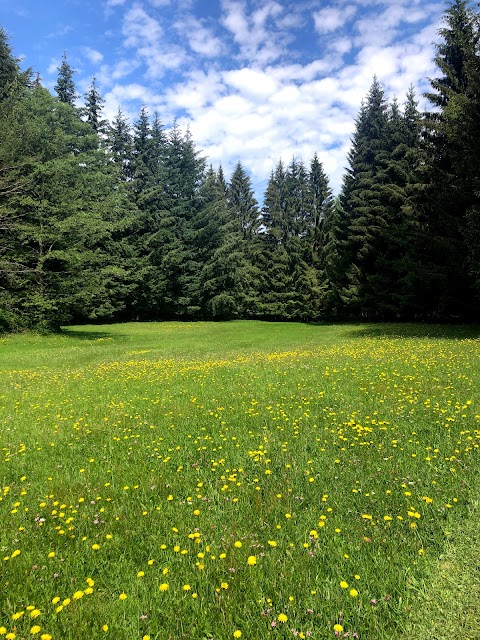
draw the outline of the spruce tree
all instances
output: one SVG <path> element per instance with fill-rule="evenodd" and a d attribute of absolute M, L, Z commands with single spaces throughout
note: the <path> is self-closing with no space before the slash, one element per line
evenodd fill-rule
<path fill-rule="evenodd" d="M 349 165 L 343 183 L 340 201 L 342 219 L 337 228 L 337 250 L 336 265 L 332 271 L 338 279 L 334 285 L 342 301 L 346 313 L 352 315 L 376 316 L 375 287 L 378 274 L 375 263 L 378 246 L 382 241 L 383 229 L 385 225 L 385 212 L 378 188 L 382 181 L 386 154 L 389 149 L 387 104 L 382 87 L 375 76 L 366 99 L 356 120 L 356 129 L 348 157 Z"/>
<path fill-rule="evenodd" d="M 128 180 L 132 178 L 132 141 L 131 128 L 120 107 L 114 118 L 108 134 L 107 141 L 113 160 L 120 167 L 120 174 L 123 180 Z"/>
<path fill-rule="evenodd" d="M 427 128 L 429 149 L 433 162 L 430 178 L 429 205 L 429 223 L 433 232 L 431 240 L 439 273 L 436 314 L 448 317 L 477 315 L 480 290 L 478 284 L 478 247 L 479 171 L 478 118 L 479 100 L 479 47 L 480 35 L 478 15 L 466 0 L 455 0 L 444 13 L 444 26 L 439 32 L 442 41 L 437 45 L 435 61 L 441 75 L 431 80 L 432 91 L 426 94 L 435 109 L 427 114 Z"/>
<path fill-rule="evenodd" d="M 20 69 L 20 60 L 13 55 L 6 32 L 0 26 L 0 104 L 8 98 L 18 96 L 26 87 L 30 86 L 31 80 L 31 68 L 23 72 Z"/>
<path fill-rule="evenodd" d="M 257 200 L 255 199 L 251 185 L 251 180 L 239 160 L 236 166 L 230 181 L 227 192 L 227 199 L 232 218 L 235 222 L 244 239 L 249 238 L 257 231 L 260 223 L 260 219 Z"/>
<path fill-rule="evenodd" d="M 96 78 L 94 77 L 91 85 L 88 91 L 85 95 L 85 102 L 84 113 L 87 121 L 96 133 L 101 134 L 106 132 L 107 121 L 102 118 L 102 114 L 104 101 L 99 92 L 96 83 Z"/>
<path fill-rule="evenodd" d="M 60 101 L 73 107 L 75 106 L 75 102 L 78 96 L 76 90 L 73 78 L 75 72 L 68 62 L 66 53 L 64 51 L 61 65 L 58 69 L 57 83 L 54 88 Z"/>

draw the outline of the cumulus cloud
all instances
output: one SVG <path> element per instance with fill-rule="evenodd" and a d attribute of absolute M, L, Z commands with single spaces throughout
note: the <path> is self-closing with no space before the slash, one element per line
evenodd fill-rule
<path fill-rule="evenodd" d="M 84 47 L 83 50 L 85 56 L 91 63 L 96 64 L 100 63 L 103 59 L 104 58 L 103 54 L 96 50 L 92 48 L 88 47 Z"/>
<path fill-rule="evenodd" d="M 174 27 L 179 34 L 187 41 L 191 50 L 195 53 L 208 57 L 216 57 L 223 51 L 223 43 L 217 36 L 198 19 L 191 15 L 187 15 L 176 21 Z"/>
<path fill-rule="evenodd" d="M 356 7 L 352 5 L 345 7 L 328 6 L 318 11 L 313 14 L 315 29 L 320 34 L 324 34 L 333 32 L 342 27 L 349 21 L 356 12 Z"/>
<path fill-rule="evenodd" d="M 137 118 L 139 103 L 146 104 L 150 113 L 157 109 L 167 126 L 177 117 L 182 126 L 190 125 L 194 140 L 215 166 L 221 162 L 228 176 L 239 159 L 254 177 L 257 197 L 261 198 L 269 174 L 280 157 L 288 164 L 293 155 L 307 163 L 317 151 L 335 190 L 339 191 L 354 128 L 354 120 L 375 74 L 383 84 L 389 99 L 396 95 L 401 103 L 409 86 L 413 84 L 421 91 L 425 89 L 425 77 L 435 75 L 432 42 L 436 40 L 442 6 L 435 0 L 331 0 L 327 5 L 309 0 L 218 0 L 220 16 L 216 23 L 200 14 L 192 0 L 145 0 L 124 8 L 122 27 L 124 47 L 120 57 L 106 64 L 103 59 L 97 78 L 106 86 L 106 114 L 112 118 L 120 104 L 132 121 Z"/>

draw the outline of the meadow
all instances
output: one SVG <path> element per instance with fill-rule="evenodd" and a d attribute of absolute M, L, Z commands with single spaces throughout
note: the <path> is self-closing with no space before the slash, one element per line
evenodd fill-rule
<path fill-rule="evenodd" d="M 405 638 L 479 638 L 479 541 L 478 492 L 480 488 L 480 328 L 401 325 L 315 325 L 240 321 L 225 323 L 159 323 L 69 327 L 57 336 L 20 335 L 0 337 L 0 638 L 140 640 L 306 638 L 359 638 L 366 640 Z"/>

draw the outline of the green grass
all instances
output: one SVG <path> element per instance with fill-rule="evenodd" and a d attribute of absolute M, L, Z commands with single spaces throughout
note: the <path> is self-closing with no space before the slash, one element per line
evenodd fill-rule
<path fill-rule="evenodd" d="M 403 638 L 479 638 L 474 621 L 478 611 L 478 507 L 475 502 L 480 468 L 480 328 L 409 325 L 306 325 L 282 323 L 233 322 L 229 323 L 159 323 L 72 327 L 54 336 L 8 336 L 0 339 L 0 587 L 0 637 L 69 640 L 83 638 L 150 639 L 311 638 L 359 637 L 367 640 Z"/>

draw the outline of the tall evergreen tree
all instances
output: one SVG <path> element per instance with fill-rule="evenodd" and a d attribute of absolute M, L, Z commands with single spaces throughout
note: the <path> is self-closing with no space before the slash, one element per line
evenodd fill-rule
<path fill-rule="evenodd" d="M 60 101 L 73 107 L 75 106 L 75 102 L 78 96 L 76 92 L 75 84 L 73 78 L 75 72 L 68 62 L 66 53 L 64 51 L 61 65 L 58 69 L 58 73 L 57 82 L 54 88 Z"/>
<path fill-rule="evenodd" d="M 94 77 L 91 85 L 88 91 L 85 95 L 85 102 L 84 113 L 87 121 L 92 127 L 96 133 L 101 134 L 106 132 L 107 121 L 102 118 L 102 114 L 104 101 L 99 92 L 96 83 L 96 78 Z"/>
<path fill-rule="evenodd" d="M 450 317 L 478 314 L 479 297 L 477 256 L 479 189 L 479 165 L 478 126 L 479 98 L 478 69 L 480 64 L 479 49 L 480 34 L 478 16 L 466 0 L 454 0 L 444 14 L 444 27 L 438 32 L 442 40 L 437 46 L 435 61 L 441 75 L 431 80 L 432 91 L 426 94 L 435 109 L 427 114 L 427 127 L 429 151 L 433 161 L 430 177 L 429 206 L 429 222 L 432 233 L 431 241 L 439 274 L 437 292 L 437 314 Z M 476 295 L 473 281 L 477 280 Z"/>
<path fill-rule="evenodd" d="M 17 96 L 24 88 L 29 86 L 31 82 L 31 69 L 22 72 L 20 68 L 20 60 L 13 55 L 6 32 L 0 26 L 0 103 L 13 96 Z"/>
<path fill-rule="evenodd" d="M 341 215 L 342 219 L 336 226 L 338 234 L 336 264 L 333 268 L 332 275 L 335 280 L 334 287 L 340 297 L 346 312 L 350 314 L 375 315 L 375 302 L 374 283 L 377 273 L 374 265 L 376 257 L 377 245 L 381 240 L 385 211 L 379 195 L 378 187 L 383 179 L 385 155 L 389 150 L 387 105 L 383 89 L 375 76 L 366 99 L 356 120 L 356 128 L 348 157 L 349 165 L 344 180 L 340 197 Z"/>
<path fill-rule="evenodd" d="M 132 141 L 131 128 L 120 107 L 119 108 L 116 115 L 113 120 L 107 139 L 108 145 L 114 162 L 120 167 L 123 180 L 128 180 L 132 178 Z"/>
<path fill-rule="evenodd" d="M 232 218 L 236 223 L 244 239 L 253 235 L 257 230 L 259 226 L 259 216 L 258 203 L 254 196 L 250 178 L 239 160 L 236 166 L 230 181 L 227 192 L 227 199 Z"/>

